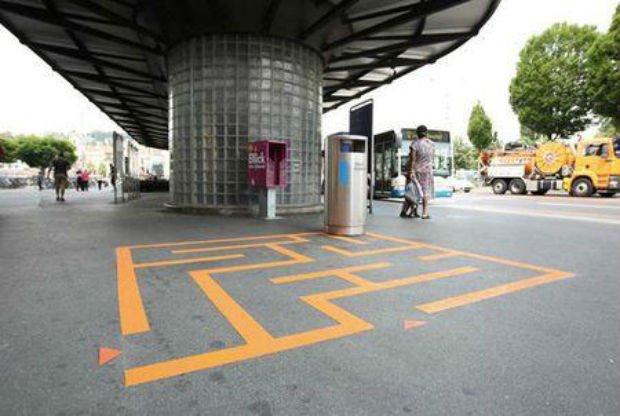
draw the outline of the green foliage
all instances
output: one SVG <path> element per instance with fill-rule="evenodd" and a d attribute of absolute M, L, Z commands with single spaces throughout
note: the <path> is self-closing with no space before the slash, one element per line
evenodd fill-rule
<path fill-rule="evenodd" d="M 472 146 L 470 142 L 462 138 L 458 137 L 453 141 L 454 160 L 456 169 L 465 169 L 469 170 L 477 168 L 477 161 L 479 156 L 479 152 Z"/>
<path fill-rule="evenodd" d="M 36 168 L 47 168 L 51 163 L 54 157 L 60 153 L 64 154 L 64 158 L 72 164 L 77 160 L 76 151 L 74 145 L 67 141 L 57 139 L 50 137 L 41 137 L 30 135 L 32 136 L 22 136 L 18 137 L 17 142 L 16 158 L 24 162 L 31 167 Z"/>
<path fill-rule="evenodd" d="M 532 37 L 521 52 L 516 75 L 510 86 L 510 102 L 522 125 L 553 140 L 559 137 L 565 137 L 585 129 L 590 123 L 591 98 L 586 89 L 586 78 L 587 52 L 598 36 L 594 27 L 573 25 L 564 23 L 553 25 L 541 35 Z"/>
<path fill-rule="evenodd" d="M 610 118 L 617 129 L 620 130 L 620 3 L 617 7 L 610 29 L 608 33 L 598 37 L 589 50 L 587 55 L 588 59 L 587 71 L 588 79 L 588 93 L 591 97 L 594 112 L 599 115 L 605 117 Z"/>
<path fill-rule="evenodd" d="M 470 141 L 477 150 L 481 151 L 492 146 L 497 139 L 494 137 L 492 124 L 490 119 L 486 114 L 481 104 L 477 103 L 473 108 L 469 119 L 468 130 L 468 136 Z"/>
<path fill-rule="evenodd" d="M 0 136 L 0 148 L 2 148 L 2 152 L 3 156 L 1 161 L 0 159 L 0 163 L 14 163 L 16 160 L 15 154 L 16 152 L 16 144 L 15 140 L 5 137 Z"/>

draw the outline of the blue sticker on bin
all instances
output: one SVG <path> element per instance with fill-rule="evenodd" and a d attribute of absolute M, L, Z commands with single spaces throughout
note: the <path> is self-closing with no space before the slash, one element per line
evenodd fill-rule
<path fill-rule="evenodd" d="M 338 179 L 339 185 L 344 186 L 348 186 L 350 181 L 349 168 L 349 163 L 345 160 L 340 160 L 338 166 Z"/>

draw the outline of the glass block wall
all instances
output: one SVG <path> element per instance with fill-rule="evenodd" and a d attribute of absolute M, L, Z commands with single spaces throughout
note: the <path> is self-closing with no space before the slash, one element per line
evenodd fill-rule
<path fill-rule="evenodd" d="M 249 187 L 247 175 L 247 148 L 250 141 L 268 139 L 288 141 L 288 161 L 289 186 L 278 191 L 277 202 L 279 212 L 300 212 L 314 210 L 320 207 L 321 168 L 320 128 L 321 104 L 322 62 L 320 55 L 305 46 L 285 39 L 241 34 L 198 36 L 171 47 L 168 57 L 170 112 L 171 191 L 173 205 L 184 207 L 212 208 L 217 211 L 248 211 L 258 202 L 258 191 Z"/>

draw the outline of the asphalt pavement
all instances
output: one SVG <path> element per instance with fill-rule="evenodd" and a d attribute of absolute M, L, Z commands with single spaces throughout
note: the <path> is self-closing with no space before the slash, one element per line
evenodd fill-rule
<path fill-rule="evenodd" d="M 248 218 L 188 215 L 168 212 L 161 207 L 167 196 L 155 194 L 114 206 L 111 191 L 69 192 L 65 203 L 56 203 L 51 191 L 0 190 L 0 415 L 557 415 L 620 415 L 620 254 L 620 199 L 516 196 L 495 196 L 485 190 L 434 201 L 430 220 L 398 218 L 399 204 L 377 201 L 364 238 L 340 239 L 321 234 L 321 216 L 298 216 L 272 221 Z"/>

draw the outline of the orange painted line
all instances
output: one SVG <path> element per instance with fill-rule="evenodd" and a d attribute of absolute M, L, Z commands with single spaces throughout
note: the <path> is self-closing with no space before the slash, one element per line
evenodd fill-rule
<path fill-rule="evenodd" d="M 276 244 L 268 243 L 266 246 L 277 252 L 281 254 L 289 257 L 297 262 L 302 263 L 306 263 L 315 261 L 316 260 L 308 256 L 303 255 L 292 250 L 284 247 L 282 247 Z"/>
<path fill-rule="evenodd" d="M 426 325 L 428 323 L 425 321 L 408 319 L 403 322 L 403 330 L 409 330 L 418 327 Z"/>
<path fill-rule="evenodd" d="M 458 307 L 503 295 L 512 293 L 541 285 L 573 277 L 575 274 L 562 272 L 556 272 L 527 279 L 496 286 L 491 288 L 472 292 L 416 306 L 417 309 L 429 314 L 431 314 Z"/>
<path fill-rule="evenodd" d="M 266 243 L 265 246 L 281 254 L 291 258 L 291 260 L 286 260 L 271 262 L 250 264 L 206 269 L 200 270 L 200 272 L 205 272 L 213 274 L 220 273 L 230 273 L 244 271 L 278 267 L 311 262 L 315 261 L 313 258 L 303 255 L 275 244 Z"/>
<path fill-rule="evenodd" d="M 261 351 L 246 344 L 241 346 L 228 348 L 216 351 L 188 356 L 179 358 L 127 369 L 124 372 L 126 386 L 133 386 L 197 371 L 204 370 L 236 362 L 258 357 L 267 353 L 266 351 L 261 354 Z"/>
<path fill-rule="evenodd" d="M 371 255 L 392 253 L 396 252 L 400 252 L 417 249 L 421 247 L 413 244 L 408 246 L 400 247 L 395 247 L 380 249 L 359 251 L 357 252 L 353 252 L 335 247 L 331 246 L 321 246 L 324 250 L 332 252 L 348 257 L 359 257 Z"/>
<path fill-rule="evenodd" d="M 289 234 L 288 237 L 290 239 L 299 242 L 309 242 L 310 240 L 302 237 L 304 236 L 317 235 L 321 234 L 317 232 L 318 233 L 309 233 L 293 234 Z"/>
<path fill-rule="evenodd" d="M 325 233 L 324 232 L 323 236 L 334 239 L 346 242 L 357 245 L 368 245 L 369 243 L 365 241 L 355 238 L 350 237 L 333 235 Z"/>
<path fill-rule="evenodd" d="M 170 252 L 173 254 L 185 254 L 192 253 L 211 252 L 228 250 L 232 250 L 254 248 L 266 247 L 266 243 L 253 243 L 251 244 L 233 245 L 202 248 L 189 249 L 173 250 Z M 289 240 L 290 241 L 278 241 L 272 244 L 284 245 L 291 244 L 297 244 L 307 242 L 307 240 L 297 241 L 298 240 L 293 241 Z"/>
<path fill-rule="evenodd" d="M 139 249 L 160 248 L 192 245 L 209 244 L 224 243 L 263 240 L 266 240 L 276 238 L 291 238 L 323 234 L 319 232 L 303 232 L 301 233 L 281 234 L 261 235 L 257 236 L 239 237 L 207 240 L 191 241 L 175 242 L 151 244 L 137 245 L 126 246 L 126 248 L 135 249 Z"/>
<path fill-rule="evenodd" d="M 414 241 L 391 236 L 390 236 L 369 232 L 365 234 L 376 239 L 382 240 L 399 243 L 407 245 L 416 244 L 421 244 L 418 242 Z"/>
<path fill-rule="evenodd" d="M 330 302 L 328 298 L 323 294 L 318 294 L 314 295 L 304 296 L 300 298 L 300 299 L 337 322 L 341 325 L 347 328 L 347 332 L 350 331 L 358 332 L 373 329 L 373 325 L 356 316 L 342 308 Z M 321 337 L 313 336 L 312 331 L 308 331 L 309 336 L 308 341 L 314 343 L 322 341 Z"/>
<path fill-rule="evenodd" d="M 386 282 L 374 283 L 357 276 L 356 272 L 389 266 L 389 263 L 380 263 L 274 278 L 272 282 L 278 284 L 331 276 L 347 281 L 356 286 L 339 290 L 305 296 L 300 299 L 335 321 L 336 325 L 276 338 L 270 334 L 212 278 L 211 273 L 226 273 L 311 262 L 316 260 L 278 244 L 292 244 L 288 241 L 283 243 L 274 242 L 261 244 L 291 259 L 283 261 L 216 268 L 190 272 L 193 279 L 240 335 L 246 340 L 247 344 L 217 351 L 194 355 L 127 369 L 125 373 L 125 384 L 130 386 L 162 379 L 187 373 L 221 366 L 355 334 L 372 329 L 373 325 L 329 301 L 336 299 L 364 294 L 456 276 L 477 271 L 475 267 L 464 267 L 419 275 Z M 403 251 L 425 247 L 440 251 L 432 257 L 460 255 L 483 260 L 534 270 L 551 270 L 507 260 L 481 256 L 391 237 L 369 234 L 375 238 L 405 244 L 405 246 L 359 252 L 355 253 L 329 246 L 325 249 L 340 250 L 343 255 L 351 257 Z M 507 290 L 497 287 L 490 290 L 484 298 L 502 295 L 518 289 Z M 555 271 L 553 275 L 539 276 L 552 281 L 573 276 L 562 272 Z M 300 235 L 315 235 L 321 233 L 304 233 L 285 236 L 293 241 L 305 240 Z M 526 284 L 531 280 L 530 287 L 548 282 L 529 279 L 517 283 Z M 466 294 L 468 304 L 475 300 L 473 294 Z M 248 241 L 246 237 L 236 241 Z M 444 308 L 449 304 L 443 303 Z"/>
<path fill-rule="evenodd" d="M 492 262 L 540 272 L 545 273 L 554 273 L 559 271 L 555 269 L 547 268 L 534 265 L 527 263 L 517 261 L 509 260 L 502 258 L 483 255 L 457 250 L 446 249 L 442 247 L 410 240 L 372 233 L 368 233 L 366 234 L 375 238 L 406 244 L 411 244 L 447 253 L 457 253 L 462 256 Z"/>
<path fill-rule="evenodd" d="M 561 272 L 558 270 L 534 265 L 517 261 L 509 260 L 501 258 L 488 256 L 484 255 L 474 254 L 476 253 L 461 252 L 464 257 L 474 258 L 477 259 L 515 267 L 545 273 L 554 273 Z"/>
<path fill-rule="evenodd" d="M 249 344 L 256 344 L 272 342 L 274 338 L 222 288 L 208 273 L 200 272 L 190 272 L 190 275 L 207 296 L 237 331 L 246 341 Z"/>
<path fill-rule="evenodd" d="M 401 279 L 378 283 L 377 282 L 378 289 L 389 289 L 436 280 L 449 277 L 454 277 L 478 271 L 479 269 L 472 267 L 461 267 L 437 272 L 433 272 Z"/>
<path fill-rule="evenodd" d="M 416 257 L 420 260 L 427 261 L 432 261 L 447 258 L 460 256 L 462 254 L 458 252 L 446 252 L 444 253 L 429 255 L 422 256 Z"/>
<path fill-rule="evenodd" d="M 125 370 L 125 385 L 131 386 L 202 370 L 208 369 L 314 344 L 356 334 L 373 329 L 373 325 L 332 303 L 329 300 L 373 292 L 379 290 L 427 281 L 438 278 L 452 276 L 472 270 L 474 268 L 462 268 L 415 276 L 408 278 L 397 284 L 382 283 L 382 287 L 357 287 L 301 297 L 302 301 L 315 308 L 337 322 L 337 325 L 272 339 L 268 339 L 269 334 L 261 333 L 264 341 L 249 343 L 245 345 L 212 352 L 194 355 L 133 368 Z M 222 313 L 245 339 L 252 339 L 265 330 L 206 273 L 192 272 L 192 276 Z M 242 325 L 248 325 L 249 318 L 249 328 Z"/>
<path fill-rule="evenodd" d="M 386 268 L 392 265 L 391 263 L 375 263 L 371 264 L 334 269 L 327 270 L 296 275 L 285 276 L 276 278 L 271 278 L 269 282 L 276 284 L 283 284 L 313 279 L 328 277 L 332 277 L 339 273 L 353 273 L 361 271 L 365 271 Z"/>
<path fill-rule="evenodd" d="M 287 336 L 269 339 L 270 335 L 209 276 L 205 273 L 191 273 L 192 276 L 227 319 L 246 340 L 251 339 L 255 341 L 244 345 L 217 351 L 179 358 L 125 370 L 125 386 L 132 386 L 193 372 L 207 369 L 260 357 L 266 355 L 314 344 L 347 336 L 372 329 L 373 325 L 340 308 L 317 295 L 302 298 L 305 302 L 326 314 L 340 324 Z M 256 342 L 256 336 L 262 331 L 262 342 Z M 245 327 L 248 317 L 250 321 L 250 328 Z"/>
<path fill-rule="evenodd" d="M 229 273 L 252 270 L 256 270 L 284 266 L 294 265 L 300 263 L 295 260 L 281 260 L 283 261 L 268 262 L 264 263 L 252 264 L 214 268 L 202 269 L 196 271 L 203 272 L 207 272 L 212 274 L 225 273 Z"/>
<path fill-rule="evenodd" d="M 260 357 L 317 343 L 353 335 L 360 332 L 372 329 L 372 325 L 368 324 L 363 328 L 358 327 L 350 328 L 337 325 L 278 338 L 266 345 L 258 346 L 248 344 L 207 353 L 199 354 L 147 365 L 128 369 L 124 373 L 126 386 L 133 386 L 197 371 L 205 370 Z"/>
<path fill-rule="evenodd" d="M 336 276 L 357 286 L 367 288 L 373 288 L 377 285 L 375 283 L 350 273 L 344 272 L 339 272 Z"/>
<path fill-rule="evenodd" d="M 150 327 L 142 301 L 135 271 L 133 267 L 131 251 L 123 247 L 116 248 L 117 260 L 117 285 L 119 308 L 119 318 L 122 335 L 128 335 L 149 331 Z"/>
<path fill-rule="evenodd" d="M 230 255 L 226 255 L 209 257 L 205 257 L 182 259 L 171 260 L 140 263 L 134 264 L 134 269 L 143 268 L 148 268 L 168 266 L 196 263 L 208 262 L 212 262 L 224 260 L 236 259 L 246 257 L 242 254 L 232 254 Z"/>

